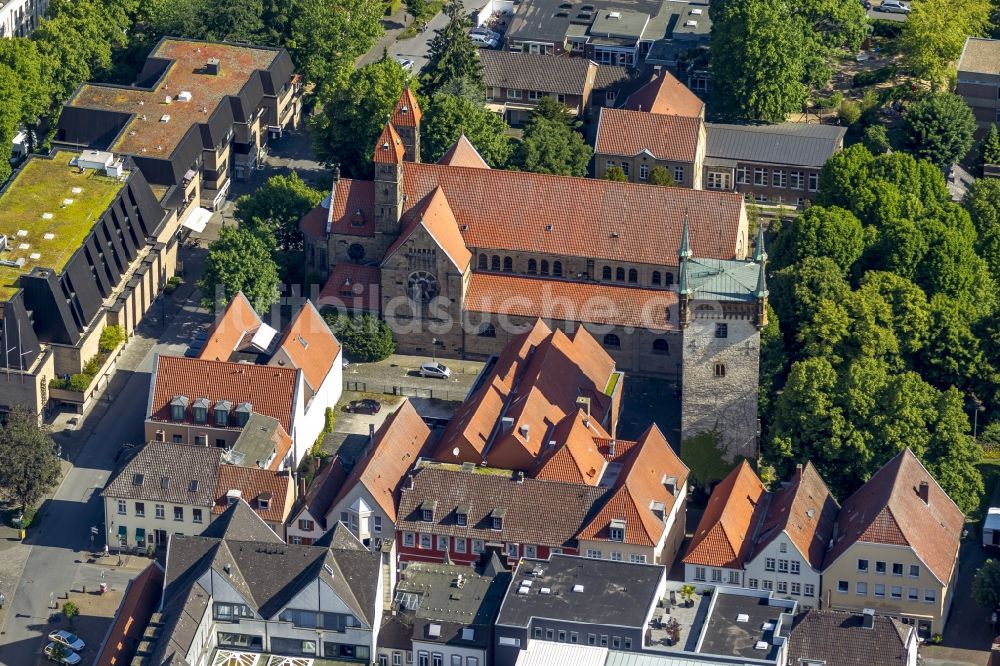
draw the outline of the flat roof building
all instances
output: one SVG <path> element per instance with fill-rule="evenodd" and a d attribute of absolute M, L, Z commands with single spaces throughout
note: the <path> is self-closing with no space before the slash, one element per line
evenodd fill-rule
<path fill-rule="evenodd" d="M 957 78 L 956 93 L 963 97 L 972 110 L 982 134 L 992 125 L 1000 124 L 1000 40 L 972 37 L 968 37 L 957 67 Z"/>

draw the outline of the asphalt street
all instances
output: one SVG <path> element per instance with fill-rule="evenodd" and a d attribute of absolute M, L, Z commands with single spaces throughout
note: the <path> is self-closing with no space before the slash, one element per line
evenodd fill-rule
<path fill-rule="evenodd" d="M 86 562 L 90 553 L 92 527 L 102 524 L 103 512 L 100 494 L 113 468 L 115 457 L 124 442 L 141 443 L 143 439 L 143 423 L 154 352 L 182 354 L 194 328 L 210 321 L 211 315 L 187 302 L 169 321 L 164 330 L 157 318 L 170 315 L 171 306 L 152 308 L 140 332 L 131 341 L 125 355 L 131 354 L 133 361 L 125 360 L 113 379 L 110 394 L 102 398 L 112 404 L 98 406 L 83 425 L 77 439 L 64 439 L 64 450 L 74 452 L 73 465 L 52 499 L 42 506 L 43 517 L 39 528 L 30 530 L 27 542 L 31 550 L 15 593 L 9 601 L 10 605 L 0 642 L 0 664 L 12 666 L 34 663 L 44 643 L 41 636 L 52 628 L 48 623 L 52 611 L 52 602 L 69 590 L 83 584 L 95 586 L 102 581 L 124 586 L 135 572 L 118 571 Z M 104 542 L 102 533 L 95 541 L 95 549 L 102 549 Z M 109 571 L 104 579 L 101 571 Z"/>

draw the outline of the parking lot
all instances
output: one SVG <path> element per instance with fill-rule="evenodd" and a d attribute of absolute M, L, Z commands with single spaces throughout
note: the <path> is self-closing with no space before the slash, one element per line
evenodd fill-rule
<path fill-rule="evenodd" d="M 452 359 L 436 359 L 452 370 L 449 379 L 422 377 L 419 369 L 422 364 L 433 361 L 432 357 L 420 356 L 393 355 L 383 361 L 375 363 L 364 363 L 352 364 L 344 370 L 345 390 L 361 393 L 375 393 L 462 402 L 484 366 L 484 362 Z"/>

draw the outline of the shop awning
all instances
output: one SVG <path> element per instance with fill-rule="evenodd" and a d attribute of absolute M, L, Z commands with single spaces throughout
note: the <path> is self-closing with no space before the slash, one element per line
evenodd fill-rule
<path fill-rule="evenodd" d="M 136 541 L 144 541 L 145 539 L 145 529 L 140 527 L 141 528 L 136 528 Z"/>
<path fill-rule="evenodd" d="M 195 206 L 181 225 L 197 233 L 203 232 L 208 222 L 212 216 L 212 211 Z"/>

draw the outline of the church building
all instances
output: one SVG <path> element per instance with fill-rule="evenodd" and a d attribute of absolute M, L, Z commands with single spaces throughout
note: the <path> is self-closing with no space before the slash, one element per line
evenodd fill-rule
<path fill-rule="evenodd" d="M 489 358 L 540 318 L 568 333 L 583 325 L 604 347 L 621 371 L 676 379 L 682 388 L 682 439 L 706 431 L 716 431 L 729 456 L 755 456 L 760 328 L 766 323 L 763 237 L 751 248 L 746 209 L 741 194 L 492 169 L 463 135 L 436 164 L 420 163 L 420 108 L 414 95 L 406 89 L 375 144 L 373 180 L 342 179 L 336 169 L 330 195 L 302 220 L 307 268 L 325 280 L 317 305 L 376 314 L 391 326 L 400 352 L 459 358 Z"/>

